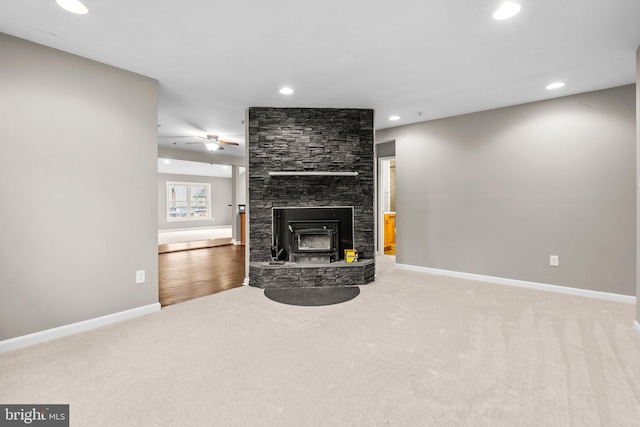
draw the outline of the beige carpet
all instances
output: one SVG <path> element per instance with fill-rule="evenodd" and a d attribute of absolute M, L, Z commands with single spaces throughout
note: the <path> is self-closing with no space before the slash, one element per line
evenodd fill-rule
<path fill-rule="evenodd" d="M 640 426 L 640 338 L 633 331 L 634 305 L 515 288 L 392 269 L 393 257 L 379 258 L 376 284 L 362 287 L 360 296 L 343 304 L 320 307 L 296 307 L 269 301 L 258 288 L 243 287 L 166 308 L 161 312 L 111 326 L 0 355 L 0 403 L 70 403 L 72 426 L 552 426 Z"/>

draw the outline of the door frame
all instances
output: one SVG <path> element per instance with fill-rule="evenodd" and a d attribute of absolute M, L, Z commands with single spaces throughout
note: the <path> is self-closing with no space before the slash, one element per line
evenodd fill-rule
<path fill-rule="evenodd" d="M 376 209 L 377 212 L 376 217 L 377 230 L 376 247 L 376 253 L 380 255 L 384 255 L 384 183 L 382 179 L 383 162 L 397 159 L 396 156 L 388 156 L 386 157 L 378 157 L 376 163 L 377 169 L 376 173 L 377 183 L 376 188 L 377 192 Z M 397 161 L 396 163 L 396 169 L 397 167 Z"/>

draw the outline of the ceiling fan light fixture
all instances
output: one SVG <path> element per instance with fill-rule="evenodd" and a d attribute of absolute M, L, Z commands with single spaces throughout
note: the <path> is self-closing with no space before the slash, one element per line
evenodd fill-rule
<path fill-rule="evenodd" d="M 514 16 L 521 11 L 521 7 L 519 4 L 511 2 L 504 2 L 493 14 L 493 19 L 498 20 L 505 20 L 510 18 Z"/>
<path fill-rule="evenodd" d="M 56 3 L 62 8 L 71 13 L 83 15 L 88 13 L 88 9 L 83 3 L 78 0 L 56 0 Z"/>
<path fill-rule="evenodd" d="M 219 149 L 220 147 L 218 144 L 210 142 L 206 143 L 205 144 L 206 148 L 210 151 L 215 151 Z"/>

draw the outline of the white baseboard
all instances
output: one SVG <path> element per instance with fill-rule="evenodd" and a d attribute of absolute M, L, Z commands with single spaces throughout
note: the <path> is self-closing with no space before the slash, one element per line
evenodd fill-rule
<path fill-rule="evenodd" d="M 155 303 L 148 305 L 139 307 L 83 321 L 62 326 L 38 332 L 5 340 L 0 342 L 0 353 L 25 347 L 36 344 L 104 326 L 155 312 L 160 311 L 161 307 L 159 303 Z"/>
<path fill-rule="evenodd" d="M 243 286 L 249 286 L 249 281 L 250 281 L 249 277 L 245 277 L 244 281 L 243 282 Z"/>
<path fill-rule="evenodd" d="M 640 324 L 636 319 L 633 324 L 634 329 L 639 336 L 640 336 Z"/>
<path fill-rule="evenodd" d="M 467 273 L 445 270 L 402 264 L 395 264 L 396 268 L 400 269 L 440 275 L 466 279 L 500 284 L 518 287 L 580 296 L 605 300 L 632 304 L 636 304 L 636 297 L 618 294 L 555 285 L 496 277 Z"/>

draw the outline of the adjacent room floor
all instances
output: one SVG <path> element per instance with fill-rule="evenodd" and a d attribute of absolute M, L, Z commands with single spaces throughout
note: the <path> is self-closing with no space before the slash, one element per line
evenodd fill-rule
<path fill-rule="evenodd" d="M 235 246 L 231 244 L 231 227 L 216 227 L 192 229 L 159 231 L 158 240 L 159 299 L 162 306 L 175 304 L 241 286 L 245 277 L 245 258 L 244 246 Z"/>
<path fill-rule="evenodd" d="M 158 265 L 159 297 L 161 306 L 170 305 L 213 294 L 243 285 L 245 274 L 245 245 L 238 245 L 224 244 L 211 247 L 163 253 L 159 254 Z"/>

